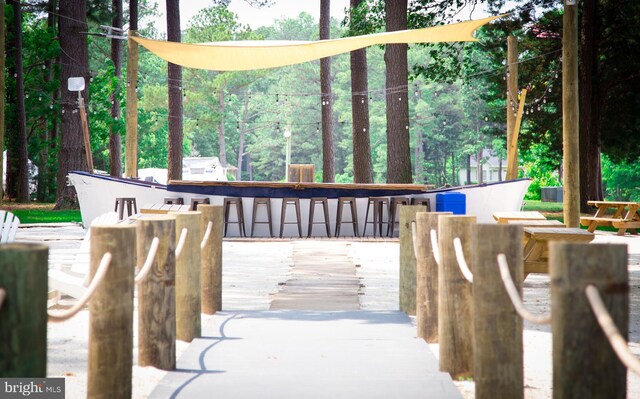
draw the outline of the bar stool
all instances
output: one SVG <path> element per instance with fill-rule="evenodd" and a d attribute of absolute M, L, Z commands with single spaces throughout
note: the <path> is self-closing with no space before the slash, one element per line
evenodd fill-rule
<path fill-rule="evenodd" d="M 191 211 L 197 211 L 197 208 L 198 204 L 210 204 L 210 199 L 207 197 L 192 197 L 190 207 Z"/>
<path fill-rule="evenodd" d="M 430 203 L 430 199 L 429 198 L 419 197 L 412 197 L 411 200 L 411 205 L 421 205 L 426 206 L 426 211 L 429 212 L 431 211 Z"/>
<path fill-rule="evenodd" d="M 335 237 L 338 237 L 340 233 L 341 224 L 346 223 L 352 223 L 354 234 L 354 236 L 359 237 L 359 230 L 358 226 L 357 213 L 356 202 L 355 197 L 338 197 L 338 204 L 336 222 L 336 226 Z M 351 212 L 352 219 L 349 221 L 342 221 L 343 208 L 345 205 L 349 205 Z"/>
<path fill-rule="evenodd" d="M 373 236 L 376 237 L 376 230 L 379 230 L 379 235 L 382 236 L 382 225 L 386 223 L 388 226 L 389 222 L 383 222 L 383 210 L 386 209 L 388 214 L 389 199 L 386 197 L 369 197 L 367 207 L 365 218 L 365 223 L 362 236 L 366 236 L 366 228 L 368 223 L 372 223 L 373 227 Z M 373 206 L 373 221 L 371 222 L 368 219 L 369 211 L 372 204 Z"/>
<path fill-rule="evenodd" d="M 331 237 L 330 230 L 329 210 L 328 205 L 328 199 L 325 197 L 314 197 L 310 199 L 309 208 L 309 215 L 308 236 L 306 237 L 311 237 L 313 226 L 315 224 L 324 223 L 326 228 L 327 237 Z M 324 222 L 314 222 L 314 214 L 315 206 L 319 204 L 322 205 L 324 213 Z"/>
<path fill-rule="evenodd" d="M 246 234 L 244 224 L 244 215 L 243 211 L 242 198 L 236 197 L 227 197 L 223 199 L 224 215 L 224 236 L 228 235 L 227 234 L 228 223 L 237 223 L 239 230 L 239 237 L 246 237 Z M 236 206 L 237 222 L 229 222 L 229 216 L 231 204 Z"/>
<path fill-rule="evenodd" d="M 391 199 L 389 213 L 389 220 L 388 227 L 387 236 L 393 237 L 395 225 L 397 222 L 399 225 L 399 221 L 396 217 L 397 212 L 400 205 L 409 205 L 410 201 L 408 197 L 392 197 Z"/>
<path fill-rule="evenodd" d="M 254 198 L 253 201 L 252 224 L 251 225 L 251 237 L 255 236 L 254 235 L 254 230 L 255 224 L 268 224 L 269 229 L 270 237 L 273 237 L 272 224 L 271 212 L 270 199 L 268 198 Z M 266 221 L 256 221 L 257 210 L 259 205 L 266 205 L 267 219 Z"/>
<path fill-rule="evenodd" d="M 283 238 L 284 224 L 297 224 L 298 228 L 299 236 L 301 239 L 302 235 L 301 225 L 300 208 L 299 198 L 283 198 L 282 203 L 281 213 L 280 234 L 280 238 Z M 291 204 L 294 205 L 296 214 L 296 222 L 285 222 L 286 212 L 287 206 Z"/>
<path fill-rule="evenodd" d="M 136 199 L 132 197 L 120 197 L 115 199 L 115 203 L 114 212 L 117 211 L 118 213 L 118 221 L 123 220 L 124 214 L 125 204 L 128 213 L 128 217 L 129 217 L 137 213 Z M 133 212 L 131 211 L 133 207 Z"/>
<path fill-rule="evenodd" d="M 184 205 L 184 201 L 183 197 L 165 197 L 164 200 L 164 204 L 180 205 Z"/>

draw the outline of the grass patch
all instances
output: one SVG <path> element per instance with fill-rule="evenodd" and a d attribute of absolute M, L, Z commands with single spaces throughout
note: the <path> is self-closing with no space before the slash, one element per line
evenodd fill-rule
<path fill-rule="evenodd" d="M 46 204 L 34 203 L 26 204 L 4 203 L 2 205 L 2 209 L 10 211 L 19 218 L 21 224 L 36 223 L 52 223 L 75 222 L 82 222 L 80 210 L 53 210 L 54 204 Z"/>
<path fill-rule="evenodd" d="M 551 212 L 563 212 L 563 203 L 551 202 L 544 202 L 537 200 L 526 200 L 524 206 L 523 210 L 528 211 Z"/>

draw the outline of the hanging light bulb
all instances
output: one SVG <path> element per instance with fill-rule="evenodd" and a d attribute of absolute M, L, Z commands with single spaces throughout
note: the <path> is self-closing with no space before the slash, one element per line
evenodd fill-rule
<path fill-rule="evenodd" d="M 46 64 L 43 64 L 42 67 L 43 70 L 46 70 Z"/>
<path fill-rule="evenodd" d="M 484 119 L 486 121 L 488 121 L 488 117 L 486 115 Z"/>
<path fill-rule="evenodd" d="M 365 101 L 364 102 L 364 98 L 363 99 L 362 97 L 361 102 L 363 105 Z"/>
<path fill-rule="evenodd" d="M 38 98 L 39 101 L 42 101 L 42 97 L 40 95 Z"/>

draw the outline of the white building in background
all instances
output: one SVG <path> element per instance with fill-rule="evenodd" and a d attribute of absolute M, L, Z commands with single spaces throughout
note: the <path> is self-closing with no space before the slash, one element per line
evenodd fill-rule
<path fill-rule="evenodd" d="M 500 161 L 498 157 L 493 154 L 492 150 L 488 149 L 483 150 L 480 165 L 482 173 L 482 182 L 485 183 L 503 181 L 506 179 L 506 160 L 502 159 L 502 165 L 500 165 Z M 471 180 L 474 184 L 478 182 L 478 159 L 477 155 L 471 157 L 470 167 L 471 173 Z M 464 184 L 466 182 L 467 174 L 466 164 L 465 167 L 459 170 L 459 181 Z"/>
<path fill-rule="evenodd" d="M 228 168 L 223 167 L 219 161 L 218 157 L 183 157 L 182 180 L 201 181 L 227 181 L 226 173 Z M 142 180 L 153 181 L 163 184 L 167 184 L 167 169 L 153 168 L 146 168 L 138 170 L 138 175 Z"/>

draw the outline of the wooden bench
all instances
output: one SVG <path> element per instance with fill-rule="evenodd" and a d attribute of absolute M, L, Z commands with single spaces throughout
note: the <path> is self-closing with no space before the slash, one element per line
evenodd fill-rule
<path fill-rule="evenodd" d="M 591 233 L 579 228 L 524 227 L 524 232 L 525 244 L 523 253 L 524 259 L 524 271 L 525 277 L 530 273 L 548 273 L 548 242 L 553 241 L 587 243 L 592 241 L 595 236 Z"/>
<path fill-rule="evenodd" d="M 636 202 L 602 201 L 588 201 L 589 205 L 594 206 L 598 208 L 594 216 L 581 217 L 580 220 L 581 225 L 588 226 L 587 231 L 594 232 L 598 226 L 610 226 L 618 229 L 617 235 L 623 236 L 628 228 L 631 233 L 635 233 L 637 228 L 640 228 L 640 217 L 637 213 L 640 203 Z"/>
<path fill-rule="evenodd" d="M 177 211 L 178 212 L 190 211 L 192 206 L 188 205 L 168 204 L 163 204 L 157 203 L 155 204 L 147 204 L 142 206 L 140 210 L 140 214 L 166 214 L 169 212 Z"/>
<path fill-rule="evenodd" d="M 511 221 L 520 220 L 529 220 L 527 221 L 536 220 L 546 220 L 545 216 L 539 212 L 535 211 L 518 211 L 516 212 L 494 212 L 493 217 L 497 222 L 499 224 L 505 224 Z"/>
<path fill-rule="evenodd" d="M 520 225 L 524 227 L 555 228 L 561 228 L 566 226 L 558 220 L 507 220 L 507 224 L 511 224 Z"/>

